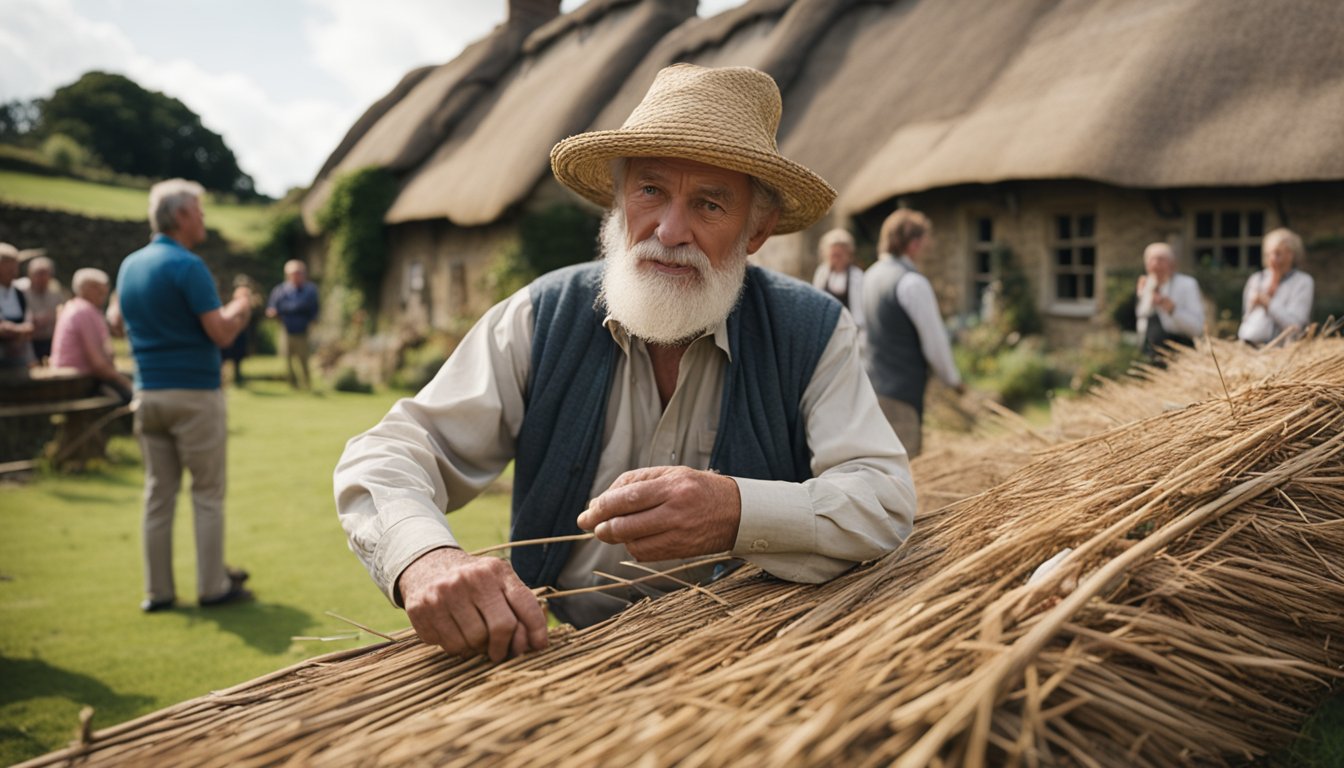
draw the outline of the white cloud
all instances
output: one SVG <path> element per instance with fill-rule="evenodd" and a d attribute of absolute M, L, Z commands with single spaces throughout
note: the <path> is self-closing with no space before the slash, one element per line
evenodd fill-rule
<path fill-rule="evenodd" d="M 222 135 L 244 171 L 253 176 L 260 191 L 279 196 L 292 186 L 308 184 L 321 164 L 366 105 L 354 100 L 341 104 L 313 99 L 277 101 L 259 82 L 237 73 L 207 71 L 187 60 L 155 61 L 138 52 L 129 37 L 115 25 L 95 22 L 80 15 L 67 0 L 6 0 L 6 23 L 0 30 L 0 100 L 50 95 L 55 88 L 75 81 L 82 74 L 95 68 L 124 74 L 144 87 L 176 97 L 200 116 L 206 127 Z"/>
<path fill-rule="evenodd" d="M 485 35 L 506 16 L 506 3 L 502 0 L 462 2 L 445 2 L 441 0 L 398 0 L 391 2 L 370 3 L 366 0 L 307 0 L 312 16 L 305 25 L 305 36 L 316 64 L 347 86 L 353 96 L 365 107 L 388 92 L 408 71 L 417 66 L 443 63 L 453 58 L 469 43 Z"/>
<path fill-rule="evenodd" d="M 0 100 L 48 96 L 56 87 L 73 82 L 82 74 L 92 69 L 124 70 L 124 64 L 138 57 L 134 45 L 113 25 L 94 22 L 79 15 L 67 0 L 6 0 L 5 21 L 0 28 Z"/>

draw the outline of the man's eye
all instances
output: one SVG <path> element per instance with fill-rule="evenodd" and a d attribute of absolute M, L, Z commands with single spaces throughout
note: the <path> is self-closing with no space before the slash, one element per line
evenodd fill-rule
<path fill-rule="evenodd" d="M 714 213 L 719 213 L 723 211 L 722 207 L 716 203 L 711 201 L 706 201 L 704 204 L 705 209 L 709 212 Z"/>
<path fill-rule="evenodd" d="M 646 195 L 652 196 L 658 194 L 658 189 L 651 185 L 645 185 L 641 188 L 641 192 Z"/>

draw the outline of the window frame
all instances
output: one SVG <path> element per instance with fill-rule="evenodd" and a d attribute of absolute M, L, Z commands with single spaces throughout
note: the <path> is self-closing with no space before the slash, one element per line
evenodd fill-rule
<path fill-rule="evenodd" d="M 1260 252 L 1264 235 L 1277 225 L 1272 224 L 1270 206 L 1249 201 L 1234 201 L 1230 202 L 1216 202 L 1206 205 L 1191 206 L 1187 222 L 1187 238 L 1190 263 L 1193 268 L 1252 273 L 1263 268 L 1263 256 Z M 1224 218 L 1231 213 L 1239 217 L 1238 233 L 1235 237 L 1224 234 Z M 1210 224 L 1212 235 L 1205 237 L 1199 237 L 1199 217 L 1203 214 L 1211 214 L 1213 218 Z M 1225 255 L 1228 247 L 1237 249 L 1237 264 L 1226 263 Z M 1260 217 L 1259 233 L 1255 234 L 1251 225 L 1253 214 Z M 1209 251 L 1210 260 L 1208 264 L 1203 263 L 1205 248 Z"/>
<path fill-rule="evenodd" d="M 1046 223 L 1047 228 L 1045 263 L 1046 278 L 1043 292 L 1047 298 L 1046 305 L 1050 314 L 1073 317 L 1089 317 L 1096 312 L 1098 305 L 1098 289 L 1102 277 L 1098 244 L 1098 216 L 1095 209 L 1070 208 L 1055 210 L 1049 213 Z M 1068 298 L 1059 296 L 1059 277 L 1063 274 L 1079 275 L 1078 298 Z M 1074 251 L 1068 271 L 1062 271 L 1058 253 L 1065 248 Z M 1091 233 L 1085 237 L 1081 236 L 1079 224 L 1082 218 L 1091 218 Z M 1070 234 L 1067 239 L 1060 237 L 1060 220 L 1068 216 Z M 1091 265 L 1083 264 L 1083 249 L 1091 249 Z M 1091 296 L 1085 296 L 1082 279 L 1090 280 Z"/>

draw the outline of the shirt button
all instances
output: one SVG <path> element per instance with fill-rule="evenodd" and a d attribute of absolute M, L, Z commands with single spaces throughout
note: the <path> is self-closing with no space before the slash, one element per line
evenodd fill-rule
<path fill-rule="evenodd" d="M 751 551 L 756 551 L 758 552 L 767 550 L 769 546 L 768 541 L 764 539 L 755 539 L 750 546 Z"/>

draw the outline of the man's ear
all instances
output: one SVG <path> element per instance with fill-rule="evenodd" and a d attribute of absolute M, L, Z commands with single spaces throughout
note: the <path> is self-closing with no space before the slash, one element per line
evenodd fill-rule
<path fill-rule="evenodd" d="M 779 217 L 779 209 L 775 208 L 766 216 L 761 221 L 756 231 L 752 233 L 747 244 L 747 253 L 750 254 L 757 252 L 764 243 L 773 233 Z"/>

